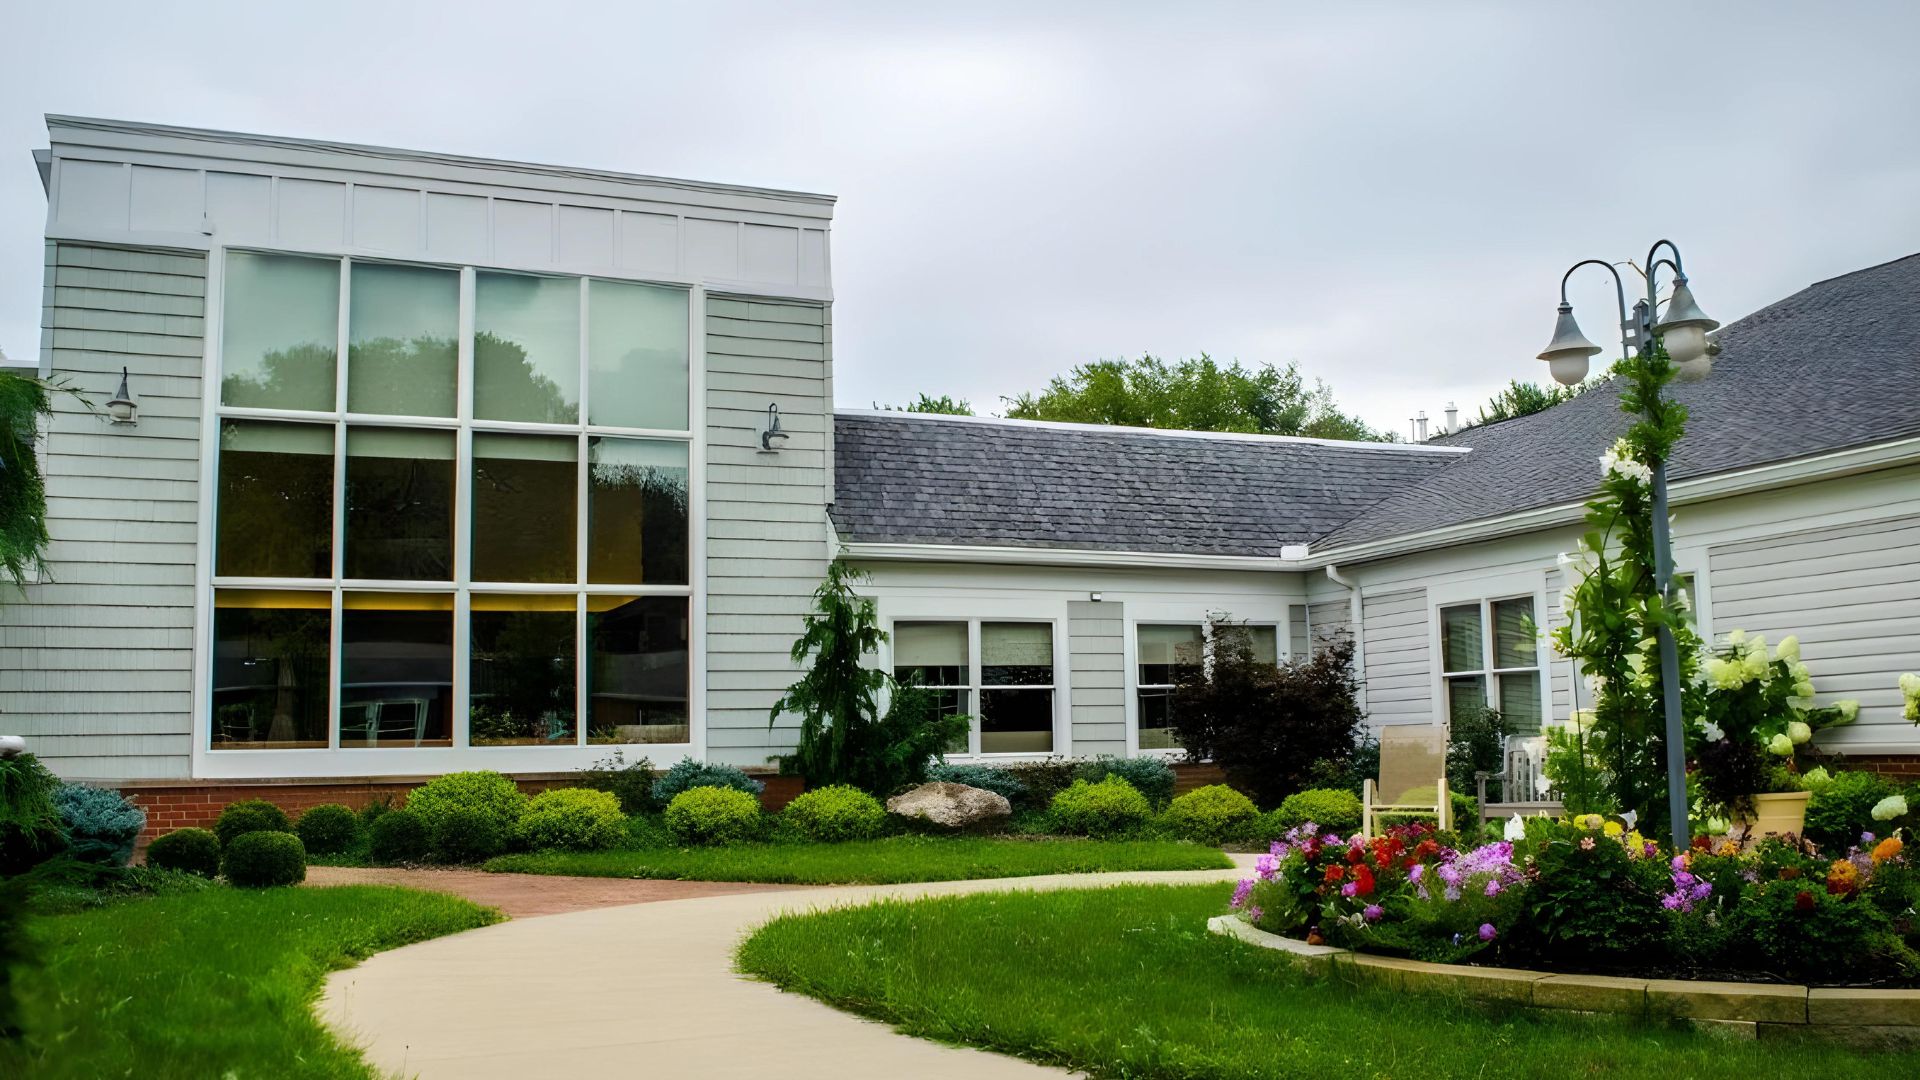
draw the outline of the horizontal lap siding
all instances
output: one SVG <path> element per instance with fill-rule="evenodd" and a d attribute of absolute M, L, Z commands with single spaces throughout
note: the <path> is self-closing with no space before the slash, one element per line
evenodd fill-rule
<path fill-rule="evenodd" d="M 1126 673 L 1124 667 L 1124 605 L 1118 602 L 1069 602 L 1070 708 L 1072 751 L 1075 755 L 1126 755 Z"/>
<path fill-rule="evenodd" d="M 1570 718 L 1572 705 L 1571 660 L 1561 656 L 1549 645 L 1548 651 L 1550 698 L 1550 719 L 1565 720 Z M 1565 571 L 1557 569 L 1546 572 L 1546 616 L 1541 631 L 1549 634 L 1569 622 L 1563 607 L 1563 595 L 1567 580 Z"/>
<path fill-rule="evenodd" d="M 1806 531 L 1710 548 L 1709 554 L 1713 626 L 1719 636 L 1736 629 L 1765 635 L 1772 643 L 1789 634 L 1799 636 L 1802 655 L 1823 704 L 1841 698 L 1856 698 L 1862 707 L 1857 722 L 1823 737 L 1822 742 L 1839 749 L 1851 742 L 1892 741 L 1912 730 L 1901 714 L 1900 673 L 1920 668 L 1920 514 Z"/>
<path fill-rule="evenodd" d="M 1424 589 L 1409 589 L 1363 596 L 1362 611 L 1365 641 L 1366 699 L 1370 722 L 1376 726 L 1432 722 L 1434 718 L 1426 593 Z"/>
<path fill-rule="evenodd" d="M 797 675 L 788 654 L 826 565 L 831 403 L 829 310 L 822 305 L 741 300 L 716 296 L 709 299 L 706 312 L 707 536 L 707 752 L 709 759 L 744 765 L 764 765 L 771 754 L 791 749 L 798 719 L 784 716 L 770 731 L 768 710 Z M 761 454 L 759 441 L 768 404 L 778 404 L 782 428 L 791 434 L 777 454 Z"/>
<path fill-rule="evenodd" d="M 193 623 L 206 261 L 201 255 L 49 243 L 43 332 L 50 346 L 52 373 L 102 408 L 125 366 L 140 413 L 137 427 L 113 427 L 70 395 L 56 395 L 44 446 L 51 578 L 0 604 L 0 730 L 22 734 L 55 770 L 67 776 L 117 779 L 186 777 L 190 763 Z"/>

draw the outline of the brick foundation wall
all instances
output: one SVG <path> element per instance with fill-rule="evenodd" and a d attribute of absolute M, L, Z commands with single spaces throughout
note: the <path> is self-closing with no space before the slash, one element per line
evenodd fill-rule
<path fill-rule="evenodd" d="M 1173 766 L 1175 773 L 1175 795 L 1183 794 L 1200 787 L 1226 783 L 1225 774 L 1219 767 L 1211 763 L 1178 763 Z"/>
<path fill-rule="evenodd" d="M 1872 772 L 1890 780 L 1905 784 L 1920 781 L 1920 755 L 1864 755 L 1835 758 L 1825 763 L 1828 768 Z"/>

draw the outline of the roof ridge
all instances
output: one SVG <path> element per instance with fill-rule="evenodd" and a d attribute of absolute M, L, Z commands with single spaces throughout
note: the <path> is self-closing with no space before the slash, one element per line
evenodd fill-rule
<path fill-rule="evenodd" d="M 1417 453 L 1462 454 L 1470 452 L 1470 447 L 1347 440 L 1248 432 L 1230 432 L 1144 427 L 1078 422 L 1034 420 L 1002 417 L 910 412 L 904 410 L 835 408 L 835 416 L 947 423 L 965 423 L 1096 434 L 1144 435 L 1175 438 L 1323 446 L 1339 449 Z"/>

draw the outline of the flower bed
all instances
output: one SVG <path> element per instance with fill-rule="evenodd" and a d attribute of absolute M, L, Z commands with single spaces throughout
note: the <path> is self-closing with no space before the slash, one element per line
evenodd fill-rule
<path fill-rule="evenodd" d="M 1370 840 L 1334 835 L 1309 823 L 1289 832 L 1236 888 L 1232 906 L 1255 928 L 1312 943 L 1430 962 L 1504 965 L 1562 972 L 1861 986 L 1920 986 L 1915 910 L 1920 880 L 1900 837 L 1871 838 L 1836 859 L 1796 840 L 1769 837 L 1745 851 L 1735 842 L 1699 840 L 1691 851 L 1670 854 L 1632 830 L 1631 822 L 1589 815 L 1575 820 L 1510 822 L 1505 840 L 1461 850 L 1424 825 L 1398 827 Z"/>

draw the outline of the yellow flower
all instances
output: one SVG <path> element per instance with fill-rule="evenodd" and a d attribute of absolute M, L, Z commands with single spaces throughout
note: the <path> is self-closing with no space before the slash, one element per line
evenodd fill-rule
<path fill-rule="evenodd" d="M 1602 828 L 1605 835 L 1614 838 L 1620 837 L 1624 831 L 1624 827 L 1620 822 L 1609 820 L 1604 822 Z"/>
<path fill-rule="evenodd" d="M 1726 839 L 1721 842 L 1715 853 L 1721 856 L 1735 856 L 1739 854 L 1740 850 L 1740 846 L 1739 842 L 1731 839 Z"/>

